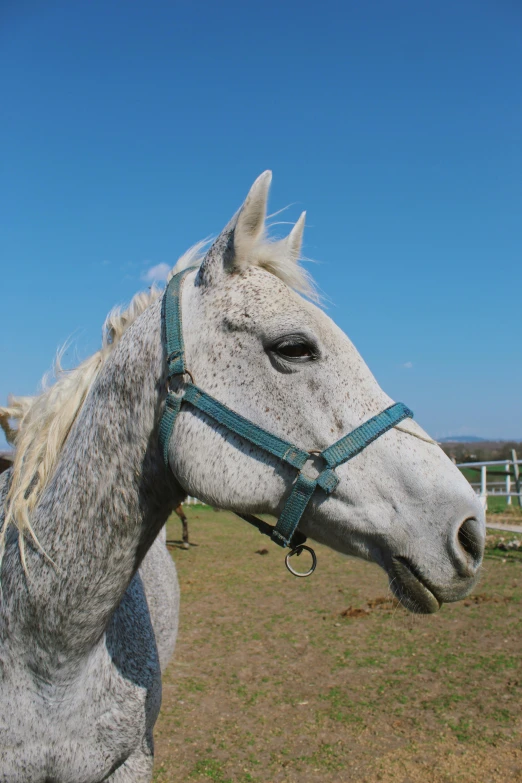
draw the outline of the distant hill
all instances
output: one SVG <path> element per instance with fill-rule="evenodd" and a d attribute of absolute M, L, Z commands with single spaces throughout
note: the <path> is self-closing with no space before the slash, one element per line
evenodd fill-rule
<path fill-rule="evenodd" d="M 457 435 L 455 436 L 451 436 L 439 439 L 439 442 L 444 443 L 465 443 L 486 442 L 487 439 L 471 435 Z"/>

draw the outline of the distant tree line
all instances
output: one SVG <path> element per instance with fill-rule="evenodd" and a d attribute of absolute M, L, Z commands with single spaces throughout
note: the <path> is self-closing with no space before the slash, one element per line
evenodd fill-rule
<path fill-rule="evenodd" d="M 474 442 L 450 442 L 442 443 L 441 447 L 446 454 L 457 462 L 476 462 L 512 459 L 511 456 L 512 449 L 516 449 L 518 458 L 522 460 L 522 442 L 512 441 L 476 441 Z"/>

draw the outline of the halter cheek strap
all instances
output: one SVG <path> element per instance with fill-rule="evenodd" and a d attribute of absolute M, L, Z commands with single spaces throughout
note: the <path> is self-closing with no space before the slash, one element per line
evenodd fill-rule
<path fill-rule="evenodd" d="M 159 430 L 159 439 L 165 464 L 168 468 L 168 449 L 177 415 L 183 405 L 189 405 L 199 410 L 229 431 L 293 467 L 299 472 L 277 523 L 273 526 L 248 514 L 237 514 L 244 520 L 254 525 L 263 533 L 270 536 L 274 542 L 283 547 L 295 547 L 304 544 L 306 537 L 296 529 L 309 502 L 318 487 L 329 496 L 336 488 L 340 480 L 335 472 L 335 468 L 353 458 L 377 438 L 406 418 L 413 417 L 413 413 L 402 403 L 396 403 L 370 419 L 319 453 L 305 451 L 254 424 L 209 395 L 195 384 L 186 367 L 182 328 L 181 289 L 185 276 L 197 267 L 191 267 L 172 277 L 162 299 L 162 325 L 167 357 L 167 396 Z M 312 479 L 303 474 L 302 470 L 312 455 L 317 455 L 324 462 L 324 467 L 317 477 Z M 182 392 L 176 393 L 169 388 L 172 377 L 186 375 L 191 379 L 185 384 Z"/>

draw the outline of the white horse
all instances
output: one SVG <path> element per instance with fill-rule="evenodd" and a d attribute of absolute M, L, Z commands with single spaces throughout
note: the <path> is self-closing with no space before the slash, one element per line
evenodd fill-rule
<path fill-rule="evenodd" d="M 166 399 L 166 358 L 161 323 L 161 291 L 136 296 L 128 310 L 109 316 L 102 349 L 35 399 L 15 398 L 0 414 L 5 431 L 16 446 L 15 465 L 0 478 L 1 567 L 0 642 L 0 781 L 11 783 L 89 783 L 151 780 L 153 757 L 152 733 L 161 700 L 160 666 L 164 667 L 174 647 L 177 621 L 177 586 L 174 569 L 160 532 L 171 510 L 189 493 L 210 504 L 244 514 L 280 514 L 296 479 L 296 468 L 250 443 L 188 404 L 182 407 L 166 447 L 167 467 L 159 445 L 159 425 Z M 298 264 L 304 221 L 303 215 L 286 240 L 269 243 L 264 236 L 269 172 L 255 182 L 243 206 L 202 260 L 192 251 L 177 267 L 200 266 L 185 277 L 181 301 L 187 366 L 200 387 L 250 422 L 306 451 L 321 451 L 391 404 L 348 338 L 317 306 L 297 293 L 311 294 L 310 282 Z M 483 552 L 484 516 L 472 489 L 434 441 L 413 420 L 405 419 L 335 471 L 340 482 L 331 494 L 317 488 L 299 524 L 299 532 L 342 552 L 375 561 L 387 571 L 393 591 L 412 611 L 431 612 L 468 594 L 476 581 Z M 317 460 L 311 457 L 303 472 L 317 476 Z M 176 379 L 177 394 L 183 393 L 184 382 Z M 9 419 L 18 419 L 18 430 L 9 428 Z"/>

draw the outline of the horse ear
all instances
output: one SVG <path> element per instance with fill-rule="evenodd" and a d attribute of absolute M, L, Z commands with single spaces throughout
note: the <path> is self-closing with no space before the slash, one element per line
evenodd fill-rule
<path fill-rule="evenodd" d="M 235 268 L 247 266 L 251 250 L 260 240 L 264 232 L 268 196 L 272 175 L 271 171 L 265 171 L 254 182 L 238 215 L 237 222 L 234 233 L 234 244 Z"/>
<path fill-rule="evenodd" d="M 301 253 L 301 249 L 306 217 L 306 213 L 304 210 L 301 214 L 298 220 L 295 224 L 287 238 L 283 240 L 286 246 L 286 255 L 288 259 L 291 259 L 295 264 L 299 261 Z"/>
<path fill-rule="evenodd" d="M 271 171 L 265 171 L 254 182 L 241 208 L 222 231 L 209 250 L 200 268 L 197 279 L 197 284 L 207 285 L 217 279 L 218 274 L 224 269 L 229 272 L 245 269 L 250 263 L 252 249 L 258 244 L 264 233 L 267 201 L 272 175 Z"/>
<path fill-rule="evenodd" d="M 270 242 L 259 245 L 256 249 L 256 265 L 266 269 L 282 279 L 291 279 L 293 274 L 294 267 L 297 266 L 300 259 L 302 242 L 306 216 L 306 212 L 303 212 L 287 237 L 278 241 Z M 290 278 L 288 278 L 288 271 L 290 274 Z"/>

